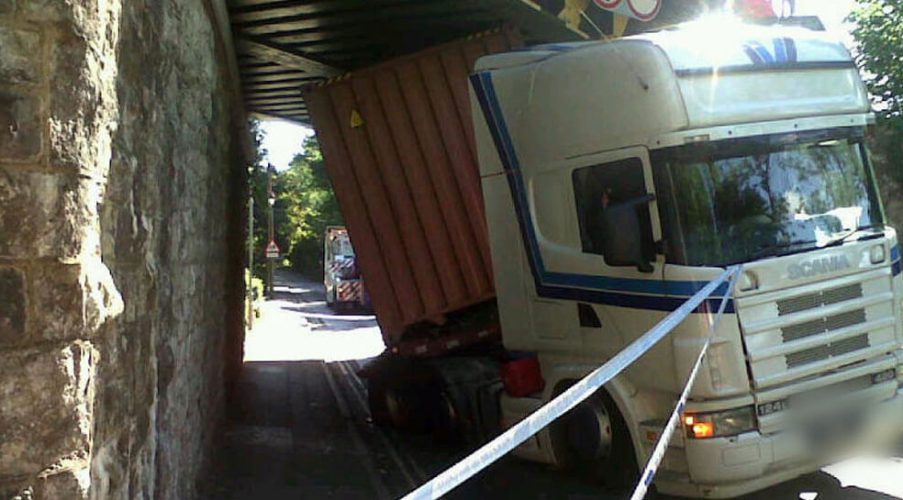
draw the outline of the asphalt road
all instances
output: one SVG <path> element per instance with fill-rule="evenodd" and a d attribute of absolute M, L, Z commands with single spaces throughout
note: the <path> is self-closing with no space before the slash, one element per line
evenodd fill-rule
<path fill-rule="evenodd" d="M 468 450 L 461 443 L 437 443 L 432 437 L 402 434 L 372 425 L 368 416 L 364 383 L 354 374 L 360 365 L 385 349 L 373 316 L 348 314 L 336 315 L 324 305 L 322 287 L 283 270 L 277 272 L 276 297 L 264 304 L 263 316 L 246 339 L 244 372 L 229 417 L 230 421 L 209 480 L 200 485 L 205 498 L 230 499 L 259 498 L 398 498 L 467 454 Z M 826 500 L 903 498 L 903 460 L 892 458 L 856 458 L 744 498 L 760 500 L 795 499 Z M 450 494 L 448 498 L 589 499 L 622 499 L 623 493 L 608 491 L 579 477 L 507 456 Z"/>

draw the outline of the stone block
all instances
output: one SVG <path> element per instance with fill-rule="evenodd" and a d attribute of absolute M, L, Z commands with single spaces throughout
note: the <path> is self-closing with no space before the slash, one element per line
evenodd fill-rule
<path fill-rule="evenodd" d="M 0 352 L 0 469 L 6 476 L 33 476 L 62 462 L 87 457 L 92 429 L 91 416 L 93 409 L 95 369 L 97 354 L 92 346 L 85 342 L 75 342 L 61 347 Z"/>
<path fill-rule="evenodd" d="M 41 153 L 43 141 L 41 100 L 37 97 L 9 91 L 0 91 L 0 160 L 28 160 L 36 157 Z"/>
<path fill-rule="evenodd" d="M 9 28 L 0 26 L 0 82 L 7 83 L 39 83 L 41 79 L 41 60 L 38 56 L 42 53 L 41 46 L 41 38 L 38 32 Z M 3 0 L 0 0 L 0 12 L 3 12 Z"/>
<path fill-rule="evenodd" d="M 115 48 L 107 38 L 97 36 L 116 25 L 112 19 L 101 21 L 93 18 L 98 12 L 80 10 L 92 2 L 70 2 L 79 5 L 75 10 L 80 13 L 76 24 L 86 32 L 68 33 L 59 32 L 50 45 L 48 78 L 52 81 L 48 98 L 47 109 L 49 125 L 48 154 L 51 164 L 58 167 L 72 169 L 98 177 L 106 177 L 112 156 L 111 133 L 116 127 L 117 103 L 116 88 L 129 88 L 129 85 L 121 84 L 110 62 L 116 60 Z M 57 0 L 53 4 L 64 3 Z"/>
<path fill-rule="evenodd" d="M 123 311 L 123 304 L 109 271 L 99 260 L 88 259 L 84 263 L 76 265 L 52 264 L 37 268 L 32 274 L 30 284 L 31 293 L 30 298 L 34 314 L 29 323 L 29 330 L 33 338 L 44 340 L 67 340 L 92 337 L 109 317 L 117 316 Z"/>
<path fill-rule="evenodd" d="M 26 308 L 26 289 L 25 280 L 22 272 L 16 269 L 7 267 L 0 267 L 0 343 L 14 343 L 23 339 L 25 332 Z"/>
<path fill-rule="evenodd" d="M 40 267 L 33 272 L 31 278 L 31 299 L 35 312 L 31 320 L 31 330 L 36 339 L 67 339 L 78 338 L 86 335 L 84 312 L 85 308 L 80 266 L 56 264 Z"/>
<path fill-rule="evenodd" d="M 19 172 L 0 168 L 0 235 L 0 257 L 25 258 L 39 258 L 43 257 L 72 258 L 79 254 L 82 243 L 80 233 L 88 224 L 84 211 L 89 207 L 78 205 L 78 183 L 75 179 L 56 175 L 28 172 Z"/>

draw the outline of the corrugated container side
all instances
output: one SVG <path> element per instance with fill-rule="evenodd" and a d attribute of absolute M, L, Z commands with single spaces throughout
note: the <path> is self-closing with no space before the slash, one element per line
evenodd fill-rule
<path fill-rule="evenodd" d="M 408 326 L 423 321 L 441 321 L 444 314 L 490 299 L 494 296 L 490 255 L 470 111 L 467 79 L 476 60 L 482 55 L 510 50 L 523 44 L 515 31 L 503 29 L 437 47 L 375 66 L 306 90 L 305 97 L 323 154 L 360 265 L 367 282 L 378 320 L 389 345 L 397 343 Z"/>

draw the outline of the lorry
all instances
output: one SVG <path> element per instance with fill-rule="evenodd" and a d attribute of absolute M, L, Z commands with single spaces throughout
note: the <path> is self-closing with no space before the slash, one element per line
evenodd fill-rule
<path fill-rule="evenodd" d="M 365 310 L 369 305 L 369 300 L 359 268 L 357 264 L 353 248 L 346 228 L 342 226 L 326 226 L 324 241 L 324 283 L 326 302 L 327 306 L 338 311 Z"/>
<path fill-rule="evenodd" d="M 479 439 L 519 421 L 619 352 L 731 265 L 743 266 L 681 417 L 683 430 L 673 436 L 654 480 L 659 492 L 720 499 L 752 492 L 811 471 L 854 452 L 894 442 L 903 432 L 902 268 L 895 230 L 887 225 L 865 141 L 872 117 L 868 95 L 847 49 L 823 33 L 797 27 L 749 25 L 727 18 L 713 18 L 658 32 L 602 42 L 561 43 L 486 52 L 470 69 L 470 111 L 440 102 L 455 92 L 429 92 L 431 61 L 448 62 L 447 47 L 323 85 L 306 98 L 357 251 L 370 253 L 362 269 L 382 275 L 373 299 L 389 350 L 367 371 L 373 418 L 401 426 L 450 430 Z M 589 399 L 519 447 L 515 453 L 523 458 L 600 474 L 609 484 L 630 483 L 649 457 L 708 334 L 712 314 L 729 291 L 723 286 L 663 340 Z M 443 270 L 462 281 L 464 300 L 427 302 L 417 281 Z M 443 189 L 471 195 L 438 202 L 438 213 L 458 225 L 423 222 L 431 206 Z M 470 193 L 474 173 L 448 166 L 467 162 L 467 151 L 476 152 L 480 192 Z M 452 250 L 430 252 L 426 230 L 441 232 Z M 463 201 L 481 199 L 480 221 Z M 456 268 L 440 270 L 435 255 L 457 263 Z M 406 190 L 385 180 L 396 175 L 414 188 Z M 479 281 L 483 271 L 492 273 L 489 294 Z M 431 166 L 432 181 L 410 182 Z M 434 257 L 407 265 L 413 252 Z M 382 174 L 384 191 L 370 191 Z M 484 246 L 492 260 L 479 260 Z M 406 229 L 398 217 L 412 217 Z"/>

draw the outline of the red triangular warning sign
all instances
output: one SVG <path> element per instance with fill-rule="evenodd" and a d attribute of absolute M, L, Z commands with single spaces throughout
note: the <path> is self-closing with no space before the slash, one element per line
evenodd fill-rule
<path fill-rule="evenodd" d="M 266 254 L 268 258 L 275 258 L 280 256 L 280 250 L 278 246 L 275 241 L 270 241 L 266 248 Z"/>

